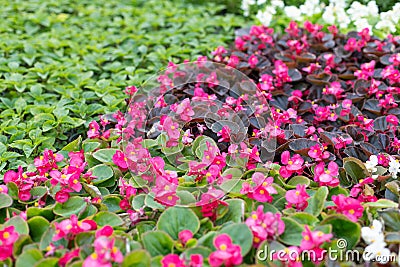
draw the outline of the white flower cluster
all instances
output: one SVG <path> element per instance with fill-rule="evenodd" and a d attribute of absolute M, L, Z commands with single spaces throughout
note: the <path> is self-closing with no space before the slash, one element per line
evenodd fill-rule
<path fill-rule="evenodd" d="M 375 155 L 371 155 L 368 161 L 367 160 L 364 164 L 368 172 L 369 171 L 372 175 L 370 176 L 374 179 L 375 179 L 379 176 L 377 175 L 382 175 L 388 172 L 392 177 L 392 178 L 396 179 L 398 175 L 399 174 L 400 174 L 400 161 L 391 156 L 389 156 L 389 164 L 388 169 L 387 169 L 380 167 L 381 169 L 379 173 L 377 165 L 378 166 L 379 162 L 378 157 Z"/>
<path fill-rule="evenodd" d="M 362 227 L 361 231 L 361 235 L 364 240 L 368 245 L 364 251 L 364 259 L 368 261 L 375 260 L 380 263 L 383 264 L 387 263 L 391 257 L 390 258 L 391 254 L 390 249 L 386 248 L 386 244 L 384 240 L 383 226 L 381 222 L 377 220 L 373 220 L 372 227 Z"/>
<path fill-rule="evenodd" d="M 346 0 L 329 0 L 329 5 L 326 6 L 318 0 L 306 0 L 303 5 L 298 6 L 285 6 L 283 1 L 279 0 L 274 0 L 270 1 L 264 0 L 242 0 L 242 7 L 245 16 L 250 15 L 250 10 L 251 6 L 265 6 L 263 10 L 258 10 L 256 17 L 264 26 L 269 26 L 276 15 L 284 15 L 292 20 L 299 21 L 304 21 L 316 15 L 322 19 L 324 23 L 328 24 L 335 25 L 344 30 L 354 28 L 359 31 L 367 27 L 370 31 L 375 29 L 385 33 L 393 33 L 397 30 L 396 26 L 400 21 L 400 3 L 396 3 L 390 11 L 380 13 L 377 5 L 375 1 L 371 1 L 364 5 L 357 1 L 353 2 L 349 5 Z"/>

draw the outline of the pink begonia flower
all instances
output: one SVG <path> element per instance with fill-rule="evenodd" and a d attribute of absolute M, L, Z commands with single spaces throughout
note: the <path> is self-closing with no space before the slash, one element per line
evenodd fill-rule
<path fill-rule="evenodd" d="M 176 103 L 170 106 L 170 109 L 179 115 L 180 115 L 181 120 L 186 121 L 184 122 L 189 122 L 194 114 L 194 112 L 190 104 L 190 100 L 187 98 L 186 98 L 179 103 L 180 104 Z"/>
<path fill-rule="evenodd" d="M 73 214 L 72 214 L 70 218 L 71 219 L 66 219 L 60 222 L 55 222 L 55 227 L 56 229 L 55 234 L 52 239 L 54 241 L 60 240 L 60 239 L 64 238 L 68 240 L 72 240 L 76 235 L 82 232 L 86 232 L 97 228 L 97 224 L 92 220 L 91 220 L 78 221 L 77 215 Z"/>
<path fill-rule="evenodd" d="M 104 236 L 100 236 L 95 239 L 94 245 L 95 251 L 84 260 L 82 267 L 112 267 L 112 263 L 122 263 L 123 259 L 123 256 L 119 249 L 114 245 L 115 239 Z"/>
<path fill-rule="evenodd" d="M 342 194 L 338 195 L 332 196 L 332 200 L 335 204 L 337 206 L 331 206 L 330 208 L 334 210 L 336 212 L 344 215 L 352 221 L 355 222 L 363 215 L 364 207 L 362 206 L 360 201 L 351 197 L 347 197 Z"/>
<path fill-rule="evenodd" d="M 215 221 L 217 217 L 217 210 L 220 205 L 228 206 L 228 203 L 224 202 L 225 201 L 219 200 L 225 195 L 224 191 L 216 189 L 212 187 L 210 187 L 207 192 L 202 194 L 201 197 L 200 201 L 196 202 L 196 206 L 200 206 L 201 208 L 201 212 L 203 217 L 207 217 L 211 219 L 213 221 Z"/>
<path fill-rule="evenodd" d="M 236 56 L 235 55 L 231 55 L 228 61 L 228 64 L 227 65 L 233 68 L 236 68 L 239 63 L 240 63 L 240 59 Z"/>
<path fill-rule="evenodd" d="M 166 132 L 169 139 L 166 144 L 167 147 L 172 147 L 177 145 L 178 144 L 178 140 L 180 136 L 179 126 L 178 123 L 174 122 L 171 118 L 166 115 L 162 115 L 160 121 L 161 129 Z"/>
<path fill-rule="evenodd" d="M 133 86 L 128 86 L 126 87 L 124 92 L 128 95 L 132 96 L 138 91 L 137 87 L 132 85 Z"/>
<path fill-rule="evenodd" d="M 374 73 L 375 67 L 376 62 L 373 59 L 372 61 L 365 63 L 361 65 L 361 70 L 359 70 L 355 71 L 354 75 L 359 79 L 362 79 L 367 80 L 371 77 L 372 77 Z"/>
<path fill-rule="evenodd" d="M 184 260 L 179 257 L 179 255 L 173 254 L 169 254 L 165 256 L 164 256 L 161 261 L 162 267 L 186 267 Z"/>
<path fill-rule="evenodd" d="M 193 254 L 189 256 L 191 257 L 190 258 L 189 267 L 203 267 L 203 256 L 200 254 Z"/>
<path fill-rule="evenodd" d="M 181 241 L 184 246 L 189 240 L 193 238 L 193 233 L 189 230 L 183 230 L 179 232 L 178 235 L 179 240 Z"/>
<path fill-rule="evenodd" d="M 273 198 L 271 195 L 273 194 L 277 194 L 277 193 L 276 189 L 272 186 L 273 182 L 273 177 L 266 177 L 263 173 L 259 172 L 255 172 L 252 176 L 252 181 L 254 184 L 254 186 L 250 186 L 250 184 L 246 182 L 242 183 L 242 188 L 240 192 L 242 194 L 247 194 L 248 197 L 252 199 L 256 200 L 260 202 L 272 202 Z"/>
<path fill-rule="evenodd" d="M 304 250 L 308 251 L 310 255 L 312 255 L 311 259 L 313 263 L 319 263 L 323 257 L 325 250 L 320 247 L 326 242 L 329 242 L 331 239 L 333 235 L 331 234 L 326 234 L 321 231 L 311 231 L 308 225 L 307 226 L 306 224 L 305 229 L 302 233 L 303 238 L 300 245 L 300 250 L 304 251 Z"/>
<path fill-rule="evenodd" d="M 297 184 L 295 189 L 287 191 L 285 197 L 287 201 L 287 208 L 294 206 L 297 210 L 302 211 L 308 206 L 308 202 L 307 201 L 310 196 L 309 195 L 306 191 L 306 185 Z"/>
<path fill-rule="evenodd" d="M 87 133 L 88 137 L 88 138 L 92 139 L 101 137 L 100 136 L 100 130 L 99 132 L 100 127 L 98 123 L 95 121 L 91 121 L 89 125 L 89 129 Z"/>
<path fill-rule="evenodd" d="M 278 213 L 274 214 L 270 212 L 263 213 L 263 205 L 258 205 L 257 210 L 252 212 L 250 217 L 246 219 L 245 223 L 249 227 L 252 232 L 254 237 L 253 240 L 253 246 L 257 247 L 265 240 L 272 240 L 283 233 L 285 229 L 285 224 L 281 219 L 281 215 Z"/>
<path fill-rule="evenodd" d="M 337 81 L 330 83 L 330 86 L 325 86 L 327 87 L 323 88 L 323 92 L 321 92 L 325 95 L 333 95 L 337 98 L 341 98 L 344 91 L 344 90 L 341 86 L 340 82 L 335 82 Z"/>
<path fill-rule="evenodd" d="M 339 137 L 334 137 L 332 140 L 336 149 L 342 149 L 347 148 L 345 147 L 353 142 L 353 139 L 350 137 L 346 137 L 338 136 Z"/>
<path fill-rule="evenodd" d="M 366 194 L 363 189 L 364 189 L 364 185 L 374 183 L 375 180 L 371 177 L 367 177 L 369 178 L 359 180 L 359 183 L 353 186 L 350 191 L 350 196 L 354 198 L 356 198 L 361 202 L 375 202 L 378 200 L 377 197 L 372 194 Z"/>
<path fill-rule="evenodd" d="M 5 185 L 0 185 L 0 193 L 7 194 L 8 192 L 8 187 Z"/>
<path fill-rule="evenodd" d="M 233 244 L 230 236 L 226 234 L 220 234 L 215 238 L 213 243 L 217 250 L 211 253 L 209 257 L 209 263 L 211 267 L 218 267 L 223 265 L 227 267 L 230 267 L 241 264 L 243 260 L 241 253 L 241 248 L 239 245 Z"/>
<path fill-rule="evenodd" d="M 250 65 L 250 68 L 254 68 L 256 67 L 258 63 L 258 59 L 257 56 L 253 55 L 251 55 L 248 60 L 248 64 Z"/>
<path fill-rule="evenodd" d="M 2 261 L 12 256 L 13 254 L 13 248 L 14 244 L 18 238 L 19 236 L 18 232 L 15 231 L 15 227 L 13 226 L 9 226 L 0 231 L 0 245 L 1 243 L 0 250 L 0 261 Z"/>
<path fill-rule="evenodd" d="M 339 185 L 339 179 L 336 177 L 339 175 L 338 170 L 338 166 L 335 162 L 331 162 L 328 164 L 328 168 L 326 171 L 325 167 L 325 163 L 324 162 L 320 162 L 315 166 L 314 173 L 314 181 L 318 182 L 320 186 L 328 186 L 335 187 Z"/>
<path fill-rule="evenodd" d="M 189 144 L 193 142 L 193 134 L 192 134 L 190 129 L 187 129 L 182 136 L 182 143 L 185 144 Z"/>
<path fill-rule="evenodd" d="M 118 149 L 114 155 L 113 155 L 112 159 L 114 164 L 118 166 L 122 171 L 126 171 L 128 169 L 127 158 L 123 152 L 119 150 Z"/>
<path fill-rule="evenodd" d="M 43 175 L 53 169 L 57 169 L 58 168 L 57 163 L 58 162 L 62 161 L 64 158 L 61 154 L 57 154 L 52 151 L 53 150 L 45 149 L 42 156 L 40 156 L 34 159 L 34 164 L 40 175 Z"/>
<path fill-rule="evenodd" d="M 59 266 L 65 267 L 72 259 L 77 258 L 79 257 L 80 249 L 81 248 L 77 248 L 69 252 L 64 254 L 65 255 L 61 257 L 58 262 Z M 96 266 L 99 267 L 101 266 Z"/>
<path fill-rule="evenodd" d="M 397 116 L 393 115 L 387 115 L 386 117 L 386 121 L 391 124 L 395 126 L 398 126 L 399 122 L 399 120 Z"/>
<path fill-rule="evenodd" d="M 229 142 L 230 140 L 231 129 L 227 126 L 226 125 L 222 127 L 222 128 L 217 134 L 218 137 L 222 137 L 217 141 L 220 142 Z"/>
<path fill-rule="evenodd" d="M 329 158 L 330 155 L 328 151 L 324 151 L 323 147 L 321 145 L 317 144 L 313 146 L 312 146 L 308 152 L 308 155 L 312 158 L 316 160 L 314 161 L 320 161 L 324 159 Z"/>
<path fill-rule="evenodd" d="M 289 178 L 292 174 L 297 173 L 301 173 L 302 171 L 304 160 L 300 155 L 296 154 L 292 157 L 290 157 L 290 152 L 288 151 L 284 151 L 281 155 L 281 162 L 285 165 L 281 167 L 279 171 L 280 175 L 284 178 Z"/>

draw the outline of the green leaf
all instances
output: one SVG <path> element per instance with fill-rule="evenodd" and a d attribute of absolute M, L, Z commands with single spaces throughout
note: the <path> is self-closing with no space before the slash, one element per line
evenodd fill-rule
<path fill-rule="evenodd" d="M 14 266 L 19 267 L 34 266 L 37 262 L 43 258 L 43 256 L 39 249 L 31 249 L 23 252 L 16 260 L 16 265 Z"/>
<path fill-rule="evenodd" d="M 245 208 L 245 202 L 241 199 L 229 199 L 225 201 L 228 203 L 228 211 L 220 218 L 216 220 L 215 224 L 218 225 L 222 225 L 223 223 L 230 222 L 239 223 L 243 221 Z"/>
<path fill-rule="evenodd" d="M 106 163 L 111 163 L 113 162 L 112 159 L 117 150 L 118 149 L 113 149 L 110 148 L 106 149 L 100 149 L 93 153 L 93 157 L 101 162 Z"/>
<path fill-rule="evenodd" d="M 92 152 L 96 149 L 101 145 L 99 142 L 93 141 L 86 141 L 88 142 L 84 142 L 82 146 L 85 153 Z"/>
<path fill-rule="evenodd" d="M 284 218 L 286 217 L 282 218 L 282 219 L 285 224 L 285 230 L 283 234 L 279 237 L 280 240 L 287 245 L 299 246 L 301 242 L 302 238 L 302 233 L 304 229 L 304 227 L 299 224 L 296 220 L 289 218 Z"/>
<path fill-rule="evenodd" d="M 313 226 L 317 224 L 319 221 L 316 217 L 308 213 L 302 212 L 297 212 L 293 214 L 289 217 L 301 224 Z"/>
<path fill-rule="evenodd" d="M 359 180 L 365 178 L 370 175 L 362 161 L 356 158 L 352 157 L 348 157 L 343 159 L 344 164 L 343 166 L 347 173 L 352 178 L 354 183 L 358 183 Z"/>
<path fill-rule="evenodd" d="M 40 216 L 36 216 L 28 220 L 28 224 L 31 237 L 34 242 L 40 242 L 41 238 L 45 231 L 49 228 L 50 224 L 46 219 Z"/>
<path fill-rule="evenodd" d="M 113 177 L 114 173 L 112 168 L 104 164 L 99 164 L 101 165 L 97 165 L 89 170 L 90 171 L 92 172 L 92 175 L 96 177 L 93 181 L 93 184 L 99 184 Z"/>
<path fill-rule="evenodd" d="M 117 214 L 109 212 L 103 211 L 102 211 L 93 216 L 93 220 L 100 226 L 102 226 L 109 225 L 113 227 L 118 226 L 123 224 L 123 221 Z"/>
<path fill-rule="evenodd" d="M 304 176 L 296 176 L 292 178 L 288 181 L 286 188 L 291 189 L 297 188 L 296 187 L 297 184 L 306 185 L 306 187 L 310 185 L 310 179 Z"/>
<path fill-rule="evenodd" d="M 11 218 L 6 222 L 4 223 L 4 227 L 13 226 L 15 227 L 15 231 L 22 235 L 26 234 L 27 236 L 29 233 L 29 228 L 27 222 L 19 216 L 15 216 Z"/>
<path fill-rule="evenodd" d="M 80 135 L 78 138 L 68 144 L 63 148 L 60 150 L 70 152 L 74 151 L 78 151 L 80 150 L 80 146 L 82 138 Z"/>
<path fill-rule="evenodd" d="M 162 231 L 154 231 L 152 232 L 148 232 L 142 235 L 142 239 L 144 247 L 150 254 L 153 257 L 160 255 L 166 255 L 171 253 L 174 245 L 173 241 L 170 236 L 166 233 Z"/>
<path fill-rule="evenodd" d="M 250 250 L 252 246 L 253 240 L 253 235 L 251 231 L 247 225 L 243 223 L 234 223 L 228 225 L 224 227 L 220 230 L 220 233 L 225 233 L 229 235 L 232 239 L 233 243 L 238 245 L 241 247 L 242 255 L 246 255 Z"/>
<path fill-rule="evenodd" d="M 38 261 L 34 266 L 35 267 L 57 267 L 58 265 L 59 258 L 51 257 L 49 258 L 45 258 Z"/>
<path fill-rule="evenodd" d="M 0 193 L 0 209 L 4 208 L 9 207 L 12 205 L 13 201 L 12 199 L 8 194 Z"/>
<path fill-rule="evenodd" d="M 345 239 L 347 242 L 347 249 L 351 249 L 359 242 L 361 234 L 361 229 L 360 225 L 356 223 L 351 221 L 345 216 L 341 214 L 336 214 L 326 217 L 321 223 L 321 225 L 325 225 L 329 224 L 332 225 L 332 231 L 335 237 Z"/>
<path fill-rule="evenodd" d="M 150 267 L 151 263 L 151 259 L 150 255 L 147 251 L 143 250 L 136 250 L 126 255 L 122 263 L 122 267 Z"/>
<path fill-rule="evenodd" d="M 83 210 L 87 205 L 87 204 L 84 199 L 78 196 L 73 196 L 68 199 L 65 203 L 57 203 L 55 206 L 53 211 L 54 213 L 63 217 L 68 217 L 73 214 L 76 214 Z"/>
<path fill-rule="evenodd" d="M 170 207 L 163 212 L 159 218 L 157 225 L 157 229 L 163 231 L 167 233 L 175 240 L 177 240 L 179 232 L 183 230 L 190 230 L 194 235 L 198 231 L 200 226 L 200 222 L 198 218 L 193 211 L 187 208 L 183 207 Z"/>
<path fill-rule="evenodd" d="M 320 187 L 313 196 L 308 199 L 308 205 L 305 211 L 315 216 L 319 216 L 322 211 L 324 207 L 325 202 L 327 198 L 329 191 L 327 187 L 323 186 L 324 187 Z"/>
<path fill-rule="evenodd" d="M 398 208 L 399 204 L 387 199 L 380 199 L 375 202 L 368 202 L 363 204 L 364 207 L 367 208 L 379 209 L 388 208 Z"/>

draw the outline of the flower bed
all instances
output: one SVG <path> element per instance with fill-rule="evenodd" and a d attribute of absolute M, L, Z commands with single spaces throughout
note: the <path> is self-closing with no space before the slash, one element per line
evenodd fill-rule
<path fill-rule="evenodd" d="M 257 26 L 240 30 L 231 48 L 219 47 L 212 53 L 212 58 L 200 57 L 193 63 L 169 64 L 168 68 L 138 89 L 133 86 L 127 87 L 127 110 L 103 116 L 99 122 L 92 121 L 87 132 L 88 139 L 78 138 L 56 153 L 47 149 L 27 169 L 9 170 L 4 175 L 5 184 L 0 187 L 0 217 L 4 222 L 0 237 L 1 244 L 0 259 L 21 265 L 53 266 L 57 265 L 86 266 L 102 265 L 107 266 L 229 266 L 271 262 L 283 266 L 313 266 L 320 263 L 327 264 L 346 250 L 367 252 L 357 260 L 375 260 L 384 263 L 392 261 L 391 253 L 398 253 L 399 235 L 399 172 L 398 107 L 399 83 L 399 39 L 391 36 L 383 40 L 370 36 L 368 29 L 343 35 L 333 25 L 326 31 L 319 25 L 306 22 L 303 28 L 292 21 L 281 36 L 268 27 Z M 328 257 L 327 250 L 337 250 L 335 255 Z M 348 258 L 342 257 L 343 261 L 357 261 Z"/>

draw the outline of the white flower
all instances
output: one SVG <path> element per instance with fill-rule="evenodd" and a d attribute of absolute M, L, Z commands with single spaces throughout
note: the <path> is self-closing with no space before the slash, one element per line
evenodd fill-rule
<path fill-rule="evenodd" d="M 330 24 L 334 24 L 335 22 L 335 16 L 334 5 L 330 4 L 325 8 L 325 10 L 322 16 L 322 17 L 326 23 Z"/>
<path fill-rule="evenodd" d="M 368 20 L 364 18 L 359 18 L 361 19 L 358 19 L 354 21 L 354 25 L 356 26 L 357 31 L 359 31 L 359 32 L 366 28 L 368 28 L 371 33 L 372 30 L 372 26 L 369 24 Z"/>
<path fill-rule="evenodd" d="M 382 230 L 382 224 L 381 222 L 377 220 L 373 220 L 372 226 L 370 227 L 362 227 L 361 231 L 361 235 L 364 240 L 367 244 L 370 244 L 376 242 L 383 242 L 384 240 L 384 236 Z"/>
<path fill-rule="evenodd" d="M 303 5 L 300 6 L 300 9 L 302 13 L 308 16 L 312 16 L 313 15 L 321 12 L 321 9 L 319 0 L 306 0 Z"/>
<path fill-rule="evenodd" d="M 285 5 L 283 1 L 279 0 L 272 0 L 271 3 L 271 4 L 273 7 L 284 8 Z"/>
<path fill-rule="evenodd" d="M 249 12 L 250 6 L 256 4 L 255 0 L 243 0 L 241 4 L 241 8 L 244 12 L 244 16 L 249 16 Z"/>
<path fill-rule="evenodd" d="M 400 171 L 400 162 L 392 157 L 390 157 L 389 168 L 388 170 L 390 174 L 391 174 L 393 178 L 397 178 L 397 175 Z"/>
<path fill-rule="evenodd" d="M 269 26 L 272 20 L 274 13 L 269 12 L 269 10 L 265 9 L 267 10 L 263 11 L 259 10 L 256 16 L 256 17 L 263 25 L 268 26 Z"/>
<path fill-rule="evenodd" d="M 285 15 L 296 21 L 300 21 L 302 19 L 302 15 L 300 9 L 295 6 L 286 6 L 284 9 Z"/>
<path fill-rule="evenodd" d="M 376 172 L 377 170 L 376 166 L 378 165 L 378 157 L 375 155 L 371 155 L 369 159 L 365 164 L 365 166 L 368 171 L 372 173 Z"/>
<path fill-rule="evenodd" d="M 390 250 L 386 248 L 386 243 L 384 242 L 373 242 L 373 243 L 367 246 L 364 251 L 363 256 L 364 260 L 369 261 L 373 260 L 374 259 L 378 262 L 383 264 L 387 263 L 390 258 L 391 252 L 390 254 Z"/>

